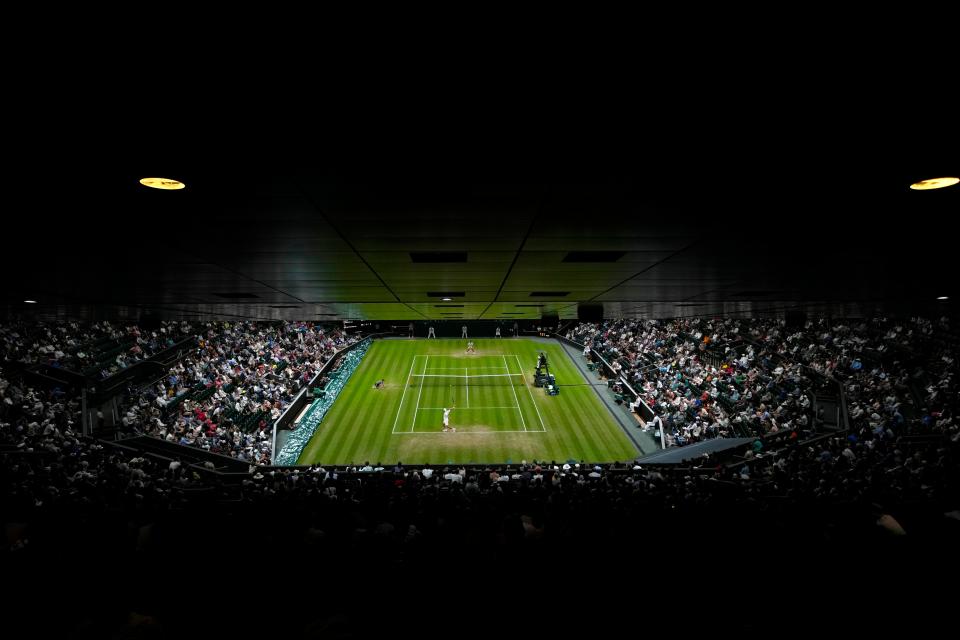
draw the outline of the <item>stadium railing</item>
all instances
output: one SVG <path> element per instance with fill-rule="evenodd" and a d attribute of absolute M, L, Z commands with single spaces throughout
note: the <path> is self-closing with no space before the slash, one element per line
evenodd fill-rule
<path fill-rule="evenodd" d="M 764 443 L 764 447 L 761 451 L 762 454 L 768 455 L 774 451 L 788 446 L 797 447 L 810 447 L 819 442 L 832 438 L 837 437 L 837 433 L 824 433 L 811 436 L 809 438 L 792 443 L 787 439 L 780 439 L 774 440 L 765 436 L 759 439 Z M 725 468 L 729 470 L 735 469 L 745 464 L 757 462 L 757 457 L 749 458 L 738 454 L 734 454 L 736 459 L 726 464 Z M 736 451 L 750 449 L 751 445 L 748 444 L 741 447 Z M 788 434 L 791 432 L 787 431 L 782 433 Z"/>
<path fill-rule="evenodd" d="M 276 455 L 277 447 L 277 434 L 279 430 L 289 429 L 295 419 L 307 404 L 308 399 L 307 395 L 309 390 L 314 388 L 322 378 L 332 370 L 343 356 L 357 347 L 365 341 L 396 334 L 392 331 L 367 335 L 362 339 L 338 351 L 334 355 L 309 382 L 302 387 L 293 400 L 273 425 L 271 456 Z"/>
<path fill-rule="evenodd" d="M 88 380 L 79 374 L 45 364 L 25 368 L 20 372 L 30 384 L 41 388 L 50 389 L 58 386 L 65 390 L 67 388 L 84 389 Z"/>
<path fill-rule="evenodd" d="M 148 379 L 156 380 L 167 371 L 172 364 L 182 358 L 186 350 L 190 349 L 197 344 L 196 336 L 191 336 L 155 354 L 149 358 L 135 363 L 128 367 L 105 379 L 92 383 L 93 391 L 95 395 L 94 402 L 102 402 L 126 390 L 127 386 L 131 383 L 137 384 Z"/>
<path fill-rule="evenodd" d="M 619 380 L 622 386 L 632 397 L 634 401 L 639 399 L 638 411 L 645 423 L 650 423 L 654 418 L 656 414 L 640 397 L 640 394 L 630 385 L 625 376 L 617 375 L 614 371 L 613 367 L 601 356 L 597 353 L 591 350 L 591 356 L 596 359 L 607 377 Z M 586 345 L 567 338 L 557 333 L 551 333 L 552 337 L 562 342 L 575 347 L 582 351 Z M 659 433 L 661 444 L 661 450 L 666 448 L 665 437 L 662 428 Z"/>
<path fill-rule="evenodd" d="M 223 473 L 248 473 L 251 463 L 227 456 L 210 452 L 200 448 L 181 445 L 149 436 L 137 436 L 117 441 L 100 440 L 101 443 L 112 448 L 129 452 L 134 451 L 140 454 L 168 463 L 174 460 L 180 460 L 184 466 L 198 466 L 206 471 L 211 471 L 210 467 L 205 467 L 204 463 L 209 462 L 213 464 L 214 470 Z"/>
<path fill-rule="evenodd" d="M 833 377 L 829 377 L 807 365 L 801 363 L 801 369 L 809 376 L 835 388 L 835 396 L 837 404 L 837 427 L 836 431 L 844 432 L 849 430 L 849 418 L 846 395 L 844 386 L 840 381 Z M 743 343 L 748 343 L 754 346 L 758 352 L 765 350 L 764 345 L 750 338 L 742 337 L 741 339 Z M 781 355 L 776 353 L 771 353 L 770 356 L 773 361 L 789 365 L 790 361 L 785 358 Z"/>
<path fill-rule="evenodd" d="M 703 363 L 707 365 L 718 369 L 722 366 L 723 362 L 723 358 L 714 353 L 708 351 L 698 354 L 698 356 Z"/>
<path fill-rule="evenodd" d="M 258 472 L 266 475 L 272 472 L 287 474 L 296 472 L 301 473 L 324 471 L 335 471 L 340 477 L 369 478 L 402 478 L 403 474 L 397 475 L 393 470 L 393 463 L 384 464 L 382 471 L 361 471 L 358 465 L 331 465 L 323 464 L 287 466 L 262 465 L 252 469 L 242 470 L 219 467 L 212 469 L 199 462 L 176 455 L 164 455 L 163 453 L 140 450 L 133 442 L 124 446 L 124 441 L 107 443 L 113 446 L 121 445 L 128 452 L 136 452 L 140 455 L 168 463 L 178 457 L 184 466 L 210 477 L 216 477 L 225 484 L 238 483 L 249 478 L 251 473 Z M 434 464 L 412 462 L 404 464 L 404 473 L 410 473 L 428 467 L 432 469 L 435 477 L 442 476 L 445 470 L 455 470 L 464 469 L 468 475 L 496 470 L 502 474 L 508 472 L 518 472 L 523 465 L 515 462 L 470 463 L 466 464 Z M 639 461 L 612 463 L 599 463 L 604 473 L 617 474 L 627 474 L 633 472 L 633 466 Z M 556 461 L 539 461 L 544 474 L 552 472 L 552 466 L 556 465 L 559 472 L 564 464 L 568 463 L 573 467 L 575 460 L 558 460 Z M 580 473 L 588 473 L 595 464 L 585 460 L 576 462 L 580 467 L 572 470 Z M 668 465 L 657 466 L 665 471 L 674 471 L 679 468 L 684 469 L 699 469 L 699 467 L 691 467 L 689 462 L 679 467 Z M 702 473 L 713 473 L 715 466 L 704 467 Z M 526 466 L 531 467 L 534 461 L 529 461 Z M 227 458 L 235 463 L 240 461 Z"/>

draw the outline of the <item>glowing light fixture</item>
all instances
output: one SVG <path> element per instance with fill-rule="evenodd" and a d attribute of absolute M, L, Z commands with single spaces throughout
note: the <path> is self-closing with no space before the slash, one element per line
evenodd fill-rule
<path fill-rule="evenodd" d="M 24 303 L 33 304 L 37 304 L 37 301 L 33 300 L 24 300 Z"/>
<path fill-rule="evenodd" d="M 943 177 L 939 178 L 934 178 L 920 181 L 910 185 L 910 189 L 915 190 L 930 190 L 948 187 L 956 184 L 960 182 L 960 178 L 956 177 Z"/>
<path fill-rule="evenodd" d="M 150 178 L 142 178 L 139 182 L 143 185 L 152 188 L 164 190 L 178 190 L 183 189 L 187 186 L 178 180 L 166 178 L 159 178 L 154 177 Z"/>
<path fill-rule="evenodd" d="M 945 300 L 947 300 L 950 298 L 947 296 L 940 296 L 936 299 L 941 301 Z"/>

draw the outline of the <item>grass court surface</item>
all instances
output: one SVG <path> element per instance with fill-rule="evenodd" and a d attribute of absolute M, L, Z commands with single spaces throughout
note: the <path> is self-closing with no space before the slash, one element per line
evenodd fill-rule
<path fill-rule="evenodd" d="M 391 466 L 399 460 L 406 464 L 499 463 L 539 460 L 607 462 L 637 457 L 635 448 L 559 345 L 518 338 L 473 340 L 478 352 L 468 355 L 464 339 L 376 340 L 299 457 L 298 464 L 361 464 L 367 461 Z M 533 374 L 539 352 L 544 351 L 561 390 L 558 396 L 548 396 L 543 388 L 533 387 Z M 457 431 L 442 431 L 443 408 L 451 408 L 449 425 Z M 374 383 L 383 377 L 385 388 L 375 390 Z"/>

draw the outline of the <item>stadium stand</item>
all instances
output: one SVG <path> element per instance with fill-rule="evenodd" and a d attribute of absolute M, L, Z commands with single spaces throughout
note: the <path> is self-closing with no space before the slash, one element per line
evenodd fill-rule
<path fill-rule="evenodd" d="M 788 333 L 777 322 L 744 320 L 582 324 L 569 333 L 623 364 L 623 370 L 681 435 L 687 425 L 701 425 L 701 438 L 745 432 L 756 437 L 742 447 L 683 464 L 646 466 L 641 459 L 601 465 L 586 461 L 527 461 L 506 465 L 431 465 L 385 461 L 344 466 L 239 468 L 225 461 L 257 461 L 243 453 L 278 406 L 343 340 L 311 325 L 211 325 L 196 352 L 185 357 L 155 391 L 133 396 L 132 427 L 170 442 L 141 438 L 113 442 L 82 436 L 78 428 L 79 400 L 58 388 L 42 389 L 26 385 L 7 359 L 0 377 L 0 467 L 7 556 L 31 566 L 29 557 L 79 558 L 79 576 L 105 567 L 125 577 L 96 596 L 101 612 L 142 611 L 176 629 L 178 624 L 204 626 L 203 606 L 188 615 L 157 577 L 176 566 L 173 583 L 246 574 L 250 585 L 295 566 L 324 567 L 320 579 L 342 594 L 350 580 L 333 587 L 333 576 L 451 575 L 447 560 L 461 548 L 455 574 L 481 576 L 492 567 L 513 569 L 510 580 L 546 578 L 561 555 L 571 575 L 603 565 L 623 567 L 640 594 L 663 590 L 664 599 L 692 599 L 704 613 L 721 598 L 714 589 L 682 591 L 693 584 L 730 585 L 729 598 L 758 603 L 740 615 L 767 622 L 786 609 L 864 605 L 884 596 L 857 592 L 863 585 L 844 582 L 852 574 L 918 587 L 924 566 L 948 570 L 939 546 L 956 537 L 960 523 L 955 337 L 946 321 L 878 319 L 854 325 L 808 322 L 804 329 Z M 817 394 L 819 376 L 839 382 L 850 403 L 849 418 L 836 429 L 819 428 L 816 415 L 803 425 L 804 397 Z M 313 609 L 293 593 L 287 601 L 287 618 L 305 626 L 326 607 L 351 607 L 338 594 Z M 217 622 L 220 630 L 270 629 L 270 616 L 250 620 L 239 613 Z M 821 581 L 817 595 L 789 590 L 796 575 Z M 23 353 L 15 327 L 4 326 L 5 354 Z M 86 594 L 63 606 L 76 615 L 95 595 Z M 708 349 L 717 355 L 714 366 L 701 364 Z M 241 388 L 254 395 L 238 410 Z M 216 417 L 229 425 L 225 446 Z M 644 549 L 623 563 L 623 549 Z M 221 466 L 214 450 L 228 453 Z"/>
<path fill-rule="evenodd" d="M 272 426 L 300 390 L 312 381 L 338 348 L 356 342 L 358 334 L 347 338 L 337 331 L 327 334 L 322 326 L 309 323 L 281 323 L 277 325 L 260 325 L 249 323 L 211 323 L 195 351 L 173 366 L 164 377 L 151 386 L 137 390 L 128 397 L 122 421 L 127 429 L 183 445 L 194 446 L 252 463 L 265 464 L 270 463 Z"/>

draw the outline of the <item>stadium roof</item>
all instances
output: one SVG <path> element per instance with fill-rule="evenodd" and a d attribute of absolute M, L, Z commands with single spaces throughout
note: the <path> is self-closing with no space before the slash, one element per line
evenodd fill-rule
<path fill-rule="evenodd" d="M 960 210 L 960 187 L 918 192 L 907 188 L 917 180 L 959 173 L 955 127 L 924 126 L 915 110 L 878 121 L 816 103 L 780 109 L 768 104 L 674 114 L 637 111 L 504 112 L 493 122 L 481 110 L 432 112 L 385 122 L 373 112 L 354 113 L 348 119 L 256 118 L 209 130 L 196 114 L 171 114 L 161 124 L 128 129 L 100 118 L 89 126 L 43 131 L 24 145 L 18 169 L 9 179 L 17 204 L 8 204 L 2 307 L 8 316 L 115 318 L 397 319 L 525 319 L 553 313 L 572 319 L 583 304 L 602 304 L 606 317 L 781 313 L 793 309 L 842 315 L 938 312 L 956 292 L 954 219 Z M 139 184 L 143 177 L 175 178 L 188 186 L 180 191 L 158 191 Z M 927 95 L 919 106 L 949 104 Z"/>

